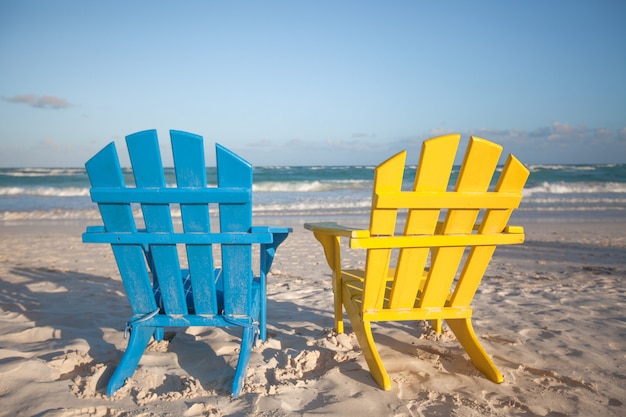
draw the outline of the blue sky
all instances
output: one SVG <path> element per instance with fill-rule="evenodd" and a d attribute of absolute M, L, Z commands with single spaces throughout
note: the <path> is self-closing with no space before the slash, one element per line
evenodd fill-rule
<path fill-rule="evenodd" d="M 398 151 L 407 148 L 415 160 L 422 140 L 444 133 L 457 132 L 492 139 L 527 163 L 626 163 L 626 2 L 622 0 L 556 1 L 215 1 L 54 1 L 4 0 L 0 5 L 0 166 L 80 166 L 94 153 L 113 139 L 122 145 L 125 134 L 156 128 L 166 149 L 169 129 L 185 130 L 204 136 L 209 154 L 215 141 L 227 146 L 256 165 L 376 164 Z"/>

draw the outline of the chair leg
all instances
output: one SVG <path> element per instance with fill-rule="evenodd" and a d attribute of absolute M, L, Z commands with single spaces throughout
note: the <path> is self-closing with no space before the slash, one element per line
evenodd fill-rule
<path fill-rule="evenodd" d="M 155 341 L 162 341 L 164 338 L 164 328 L 162 327 L 156 327 L 154 331 L 153 338 L 154 336 Z"/>
<path fill-rule="evenodd" d="M 126 350 L 119 364 L 108 383 L 107 390 L 107 395 L 112 396 L 124 383 L 126 379 L 132 376 L 138 364 L 143 353 L 155 331 L 154 327 L 147 327 L 137 326 L 131 331 L 129 343 Z"/>
<path fill-rule="evenodd" d="M 251 354 L 252 347 L 254 343 L 255 333 L 257 331 L 255 327 L 244 327 L 242 337 L 239 356 L 232 387 L 232 394 L 233 398 L 238 398 L 243 387 Z"/>
<path fill-rule="evenodd" d="M 256 325 L 245 327 L 243 327 L 241 344 L 240 347 L 240 352 L 233 382 L 232 389 L 232 394 L 233 398 L 238 398 L 244 385 L 248 365 L 251 355 L 252 348 L 257 340 L 255 340 L 261 329 Z M 257 287 L 253 287 L 252 304 L 252 317 L 256 317 L 259 322 L 262 318 L 260 310 L 263 301 L 260 297 L 265 295 L 265 292 L 261 289 Z"/>
<path fill-rule="evenodd" d="M 267 341 L 267 332 L 266 328 L 267 324 L 266 309 L 267 309 L 266 302 L 266 296 L 264 292 L 261 298 L 261 309 L 260 313 L 259 332 L 259 339 L 263 342 Z"/>
<path fill-rule="evenodd" d="M 488 379 L 496 383 L 504 382 L 504 378 L 486 352 L 480 343 L 473 329 L 470 317 L 463 319 L 446 319 L 446 321 L 477 369 L 483 373 Z"/>
<path fill-rule="evenodd" d="M 346 304 L 346 309 L 349 319 L 365 358 L 372 377 L 379 386 L 385 390 L 389 390 L 391 387 L 390 379 L 385 369 L 376 347 L 371 329 L 370 322 L 361 320 L 357 307 L 350 301 Z"/>
<path fill-rule="evenodd" d="M 344 333 L 343 313 L 342 298 L 342 284 L 340 278 L 337 277 L 337 272 L 333 274 L 333 285 L 334 307 L 334 317 L 335 331 L 339 334 Z"/>
<path fill-rule="evenodd" d="M 442 334 L 442 319 L 435 319 L 430 321 L 431 325 L 431 326 L 436 333 L 440 335 Z"/>

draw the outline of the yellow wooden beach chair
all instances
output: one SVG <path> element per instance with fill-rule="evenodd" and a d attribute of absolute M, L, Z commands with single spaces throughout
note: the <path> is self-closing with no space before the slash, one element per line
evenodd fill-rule
<path fill-rule="evenodd" d="M 460 137 L 454 133 L 424 141 L 412 192 L 402 190 L 406 151 L 398 153 L 376 168 L 369 230 L 359 230 L 332 223 L 307 223 L 303 227 L 314 232 L 315 237 L 322 244 L 327 261 L 333 273 L 335 328 L 338 333 L 343 333 L 343 306 L 346 310 L 374 380 L 385 390 L 390 389 L 390 380 L 377 351 L 370 326 L 372 322 L 410 320 L 430 320 L 437 331 L 441 333 L 441 321 L 445 320 L 477 368 L 491 381 L 500 383 L 504 378 L 480 344 L 471 324 L 472 310 L 470 304 L 497 245 L 524 243 L 524 230 L 520 226 L 506 226 L 512 212 L 519 205 L 529 172 L 514 156 L 509 156 L 493 191 L 488 191 L 502 150 L 499 145 L 477 137 L 471 137 L 453 192 L 447 189 Z M 341 237 L 348 238 L 350 248 L 368 250 L 364 270 L 342 270 L 340 242 Z"/>

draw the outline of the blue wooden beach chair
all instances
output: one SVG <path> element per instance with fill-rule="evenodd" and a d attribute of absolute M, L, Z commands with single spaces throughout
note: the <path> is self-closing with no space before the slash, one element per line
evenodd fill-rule
<path fill-rule="evenodd" d="M 202 137 L 181 131 L 170 131 L 177 186 L 167 186 L 160 154 L 156 130 L 134 133 L 126 138 L 135 185 L 126 185 L 114 143 L 108 145 L 85 164 L 92 187 L 90 195 L 99 208 L 105 226 L 89 226 L 83 236 L 83 243 L 110 243 L 132 308 L 132 316 L 125 327 L 130 333 L 129 345 L 107 386 L 107 395 L 112 396 L 134 372 L 151 337 L 161 341 L 164 327 L 211 326 L 236 326 L 242 328 L 241 348 L 232 388 L 233 397 L 238 397 L 242 389 L 252 348 L 257 337 L 266 340 L 266 276 L 269 271 L 277 248 L 291 231 L 288 227 L 252 227 L 252 165 L 227 149 L 216 143 L 217 187 L 207 187 L 206 170 Z M 252 245 L 260 245 L 260 262 L 253 266 Z M 210 214 L 218 211 L 219 231 L 212 230 Z M 173 213 L 179 209 L 183 228 L 172 223 Z M 219 258 L 213 256 L 213 250 L 221 246 L 221 268 Z"/>

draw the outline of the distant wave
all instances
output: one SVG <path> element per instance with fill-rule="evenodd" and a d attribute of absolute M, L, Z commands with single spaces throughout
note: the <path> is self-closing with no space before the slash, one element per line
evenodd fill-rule
<path fill-rule="evenodd" d="M 626 198 L 613 198 L 587 197 L 581 198 L 573 198 L 569 197 L 565 198 L 553 197 L 535 198 L 531 198 L 522 201 L 522 205 L 526 203 L 536 205 L 540 204 L 551 205 L 560 204 L 569 207 L 577 205 L 603 205 L 609 207 L 622 205 L 626 208 Z"/>
<path fill-rule="evenodd" d="M 253 211 L 259 211 L 264 212 L 271 211 L 280 212 L 284 210 L 290 211 L 307 212 L 315 213 L 321 210 L 347 210 L 367 208 L 368 210 L 371 206 L 371 202 L 367 200 L 346 202 L 342 201 L 333 202 L 323 201 L 290 202 L 292 203 L 276 204 L 269 203 L 263 204 L 257 204 L 253 206 Z"/>
<path fill-rule="evenodd" d="M 534 206 L 536 207 L 520 206 L 519 211 L 526 212 L 553 212 L 560 213 L 569 212 L 622 212 L 626 211 L 626 207 L 620 206 L 578 206 L 556 207 L 554 206 L 550 207 Z"/>
<path fill-rule="evenodd" d="M 586 165 L 578 165 L 556 164 L 539 164 L 535 165 L 529 165 L 530 172 L 535 172 L 541 170 L 564 171 L 591 171 L 595 170 L 599 168 L 611 168 L 616 166 L 618 164 L 608 164 Z"/>
<path fill-rule="evenodd" d="M 72 197 L 89 196 L 89 188 L 77 187 L 0 187 L 0 196 L 20 196 L 27 195 L 31 196 L 54 197 Z"/>
<path fill-rule="evenodd" d="M 528 186 L 523 191 L 523 196 L 530 196 L 537 193 L 566 194 L 581 194 L 604 193 L 626 193 L 626 183 L 610 182 L 602 183 L 598 182 L 594 183 L 590 182 L 572 182 L 574 183 L 558 182 L 552 183 L 548 182 L 544 182 L 538 185 Z"/>
<path fill-rule="evenodd" d="M 362 190 L 371 189 L 372 184 L 371 181 L 363 180 L 339 180 L 335 181 L 305 181 L 283 182 L 271 182 L 271 181 L 255 183 L 253 185 L 253 192 L 317 192 L 324 191 L 347 190 Z"/>
<path fill-rule="evenodd" d="M 15 177 L 39 177 L 62 176 L 85 175 L 85 168 L 19 168 L 17 169 L 4 169 L 0 170 L 0 175 Z"/>
<path fill-rule="evenodd" d="M 0 211 L 0 221 L 6 222 L 30 220 L 97 220 L 101 218 L 99 213 L 96 209 L 90 210 L 61 210 L 46 210 L 24 211 Z"/>

